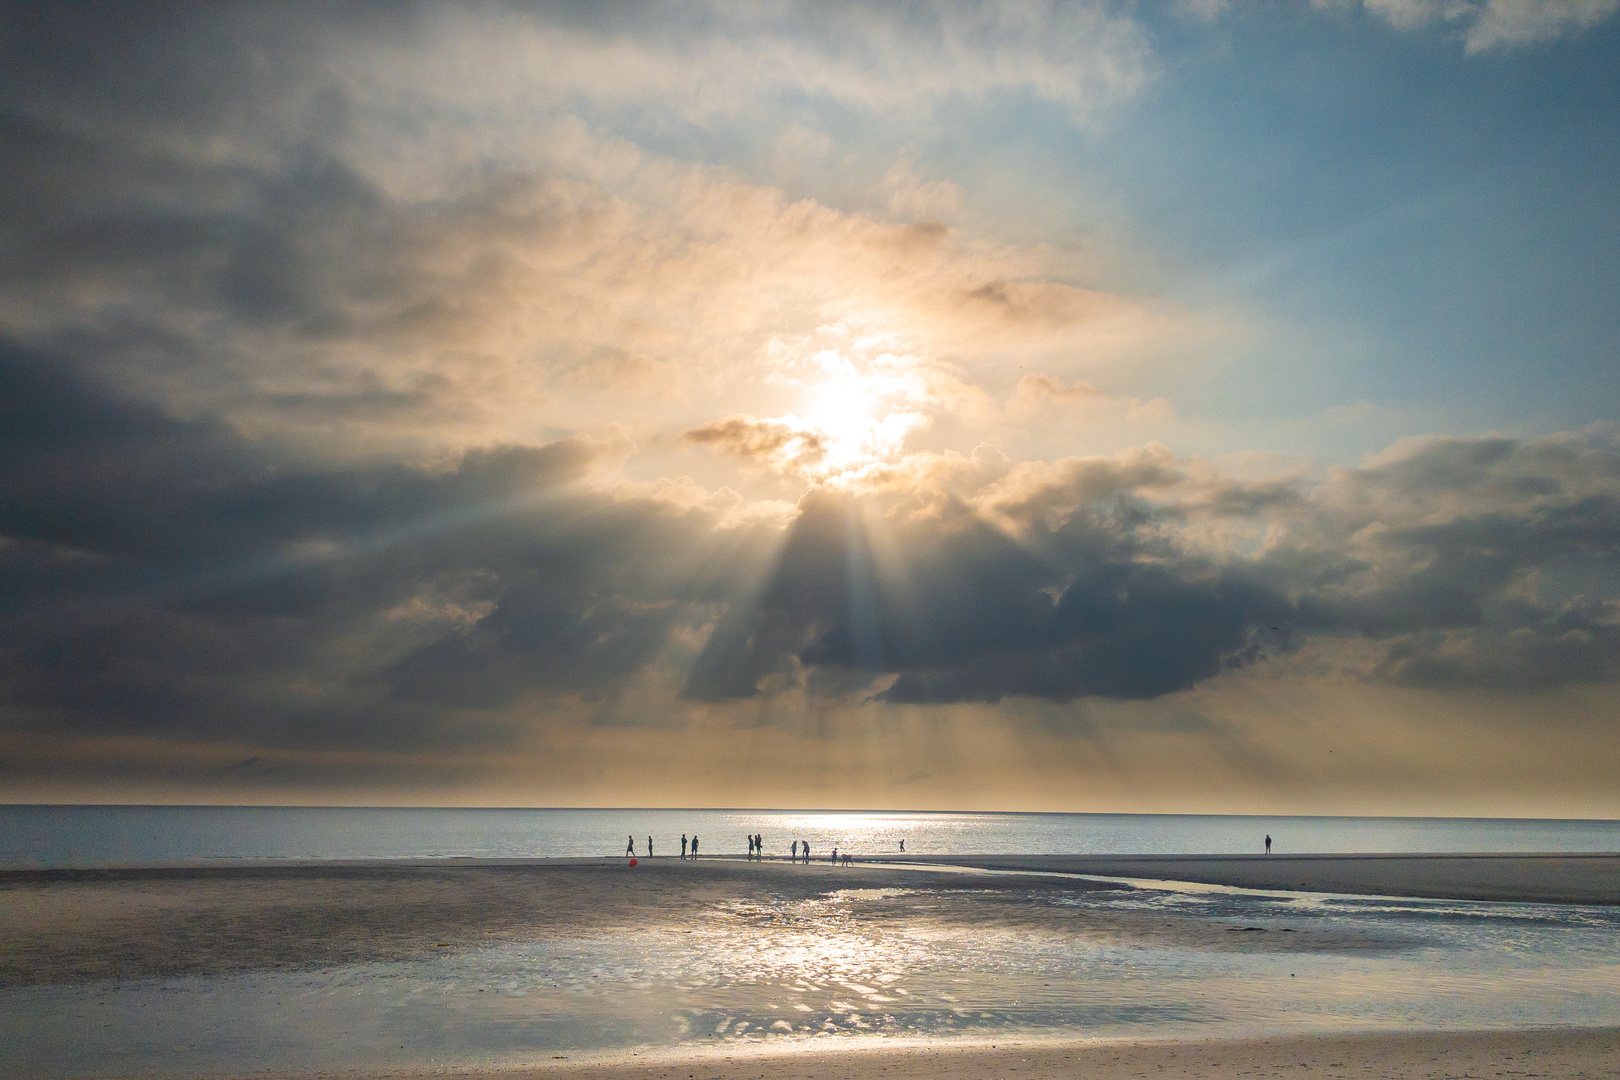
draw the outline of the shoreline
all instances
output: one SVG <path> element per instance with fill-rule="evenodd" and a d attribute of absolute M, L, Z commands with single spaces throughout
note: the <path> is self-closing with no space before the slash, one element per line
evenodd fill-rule
<path fill-rule="evenodd" d="M 638 862 L 647 872 L 701 872 L 703 867 L 813 874 L 873 873 L 918 874 L 989 871 L 1008 874 L 1075 875 L 1122 883 L 1188 883 L 1254 890 L 1428 899 L 1608 906 L 1620 905 L 1620 853 L 1514 853 L 1190 855 L 898 855 L 893 857 L 862 855 L 848 868 L 822 861 L 793 863 L 780 856 L 751 861 L 737 854 L 685 859 L 674 856 L 641 857 Z M 289 878 L 437 874 L 459 870 L 630 869 L 625 857 L 490 858 L 435 856 L 403 859 L 223 859 L 182 863 L 93 867 L 0 868 L 0 888 L 57 883 L 191 881 L 222 881 L 270 877 Z"/>

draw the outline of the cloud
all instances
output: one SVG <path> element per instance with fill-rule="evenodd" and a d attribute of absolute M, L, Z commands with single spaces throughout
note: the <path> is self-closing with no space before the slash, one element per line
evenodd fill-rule
<path fill-rule="evenodd" d="M 1475 23 L 1468 29 L 1465 38 L 1468 53 L 1514 48 L 1571 35 L 1598 25 L 1620 11 L 1620 0 L 1488 0 Z"/>
<path fill-rule="evenodd" d="M 648 4 L 594 14 L 521 11 L 439 12 L 427 20 L 432 33 L 452 41 L 447 51 L 456 59 L 474 53 L 500 75 L 502 97 L 516 82 L 532 100 L 582 91 L 600 99 L 651 102 L 695 116 L 736 114 L 762 98 L 789 96 L 873 111 L 926 110 L 938 104 L 1012 91 L 1061 105 L 1079 120 L 1138 92 L 1152 76 L 1153 60 L 1146 33 L 1129 18 L 1100 3 L 1063 4 L 1033 1 L 992 6 L 960 4 L 885 7 L 843 2 L 819 6 L 813 13 L 793 6 L 702 4 L 676 10 Z M 470 66 L 457 73 L 487 86 L 489 78 Z"/>
<path fill-rule="evenodd" d="M 988 7 L 971 3 L 884 7 L 832 2 L 814 9 L 706 2 L 673 8 L 649 3 L 623 5 L 610 11 L 524 5 L 448 8 L 437 5 L 400 5 L 385 11 L 326 11 L 292 19 L 277 11 L 212 11 L 204 17 L 160 7 L 134 12 L 56 12 L 48 19 L 13 17 L 6 28 L 19 60 L 12 77 L 62 87 L 110 82 L 131 90 L 163 77 L 164 94 L 131 95 L 124 108 L 188 119 L 228 110 L 251 122 L 276 116 L 286 94 L 262 101 L 264 90 L 311 82 L 317 72 L 390 102 L 420 91 L 467 102 L 468 120 L 507 119 L 498 110 L 552 105 L 563 95 L 645 103 L 695 116 L 736 113 L 762 97 L 787 95 L 871 110 L 909 110 L 1001 92 L 1022 92 L 1084 114 L 1139 91 L 1154 69 L 1147 33 L 1109 4 L 1029 1 Z M 237 94 L 218 94 L 233 75 L 239 80 Z M 118 62 L 123 45 L 133 45 L 135 61 Z"/>
<path fill-rule="evenodd" d="M 1176 421 L 1175 407 L 1163 397 L 1148 399 L 1119 397 L 1104 393 L 1083 379 L 1069 382 L 1050 374 L 1037 373 L 1021 376 L 1002 410 L 1003 431 L 1025 435 L 1045 429 L 1060 431 L 1074 426 L 1096 431 L 1108 429 L 1133 432 L 1138 439 L 1144 433 L 1164 434 Z"/>
<path fill-rule="evenodd" d="M 675 628 L 700 626 L 752 558 L 759 530 L 726 528 L 715 512 L 639 496 L 617 497 L 590 483 L 593 468 L 618 448 L 575 438 L 541 446 L 501 446 L 468 452 L 436 469 L 387 464 L 316 465 L 247 441 L 220 425 L 181 421 L 94 389 L 60 360 L 10 349 L 0 354 L 5 420 L 0 440 L 0 552 L 7 588 L 0 611 L 0 692 L 12 727 L 250 737 L 262 745 L 421 747 L 452 728 L 476 743 L 480 722 L 463 714 L 507 705 L 526 694 L 607 695 L 667 654 Z"/>
<path fill-rule="evenodd" d="M 778 470 L 806 473 L 816 472 L 828 456 L 827 438 L 822 432 L 782 420 L 759 420 L 751 416 L 743 415 L 713 422 L 685 432 L 682 437 L 687 441 Z"/>
<path fill-rule="evenodd" d="M 1397 28 L 1408 29 L 1424 26 L 1438 20 L 1455 20 L 1474 14 L 1477 8 L 1467 0 L 1364 0 L 1365 9 L 1380 16 Z"/>
<path fill-rule="evenodd" d="M 997 482 L 976 495 L 974 502 L 990 519 L 1002 521 L 1019 534 L 1034 528 L 1056 529 L 1082 508 L 1181 484 L 1187 479 L 1180 464 L 1166 445 L 1153 444 L 1107 457 L 1070 458 L 1051 463 L 1029 462 L 1018 465 Z"/>
<path fill-rule="evenodd" d="M 785 196 L 720 171 L 632 154 L 611 179 L 593 175 L 602 158 L 624 149 L 559 121 L 544 168 L 468 174 L 422 198 L 402 198 L 345 158 L 314 148 L 251 166 L 201 162 L 171 149 L 124 145 L 120 134 L 92 137 L 15 114 L 0 121 L 0 136 L 21 179 L 1 223 L 6 242 L 0 268 L 13 337 L 96 364 L 100 377 L 182 414 L 219 416 L 243 430 L 325 440 L 332 444 L 430 441 L 457 448 L 595 424 L 700 424 L 699 401 L 746 405 L 746 394 L 773 394 L 790 407 L 791 365 L 811 364 L 813 355 L 772 352 L 773 343 L 810 339 L 820 327 L 840 323 L 943 386 L 941 356 L 964 349 L 1006 355 L 1158 333 L 1157 320 L 1123 297 L 1052 280 L 1048 257 L 1035 249 L 988 250 L 929 223 L 891 224 Z M 108 176 L 150 176 L 151 183 L 109 183 Z"/>
<path fill-rule="evenodd" d="M 1298 478 L 1241 483 L 1156 446 L 1111 457 L 1013 465 L 964 500 L 948 495 L 927 513 L 906 513 L 912 502 L 814 492 L 807 496 L 760 591 L 723 620 L 695 667 L 687 693 L 705 699 L 754 696 L 827 664 L 887 678 L 876 699 L 893 703 L 992 701 L 1018 695 L 1064 701 L 1080 697 L 1154 698 L 1289 651 L 1307 639 L 1342 643 L 1344 667 L 1372 679 L 1440 689 L 1471 686 L 1523 692 L 1615 678 L 1617 595 L 1594 596 L 1570 583 L 1595 584 L 1612 594 L 1620 561 L 1620 460 L 1610 439 L 1594 435 L 1520 441 L 1492 438 L 1434 440 L 1412 444 L 1360 469 L 1338 471 L 1310 485 Z M 1375 642 L 1383 658 L 1365 669 L 1357 641 Z M 1212 519 L 1252 523 L 1248 531 L 1205 527 Z"/>
<path fill-rule="evenodd" d="M 880 186 L 887 198 L 888 209 L 899 219 L 949 220 L 961 214 L 965 198 L 965 190 L 953 181 L 924 179 L 910 162 L 901 161 L 891 167 L 883 177 Z"/>
<path fill-rule="evenodd" d="M 1008 412 L 1015 415 L 1033 414 L 1053 405 L 1091 401 L 1102 396 L 1096 388 L 1082 381 L 1066 383 L 1050 374 L 1028 374 L 1021 377 L 1006 407 Z"/>
<path fill-rule="evenodd" d="M 1288 618 L 1289 603 L 1237 569 L 1186 556 L 1171 561 L 1135 506 L 1124 505 L 1059 515 L 1019 541 L 962 507 L 911 519 L 882 516 L 850 496 L 814 493 L 806 499 L 759 594 L 723 621 L 695 667 L 687 693 L 700 697 L 752 696 L 769 676 L 825 665 L 899 675 L 878 697 L 887 702 L 995 701 L 1016 694 L 1064 701 L 1083 696 L 1147 698 L 1190 687 L 1230 663 L 1245 663 L 1256 653 L 1255 626 Z"/>
<path fill-rule="evenodd" d="M 1466 53 L 1473 54 L 1518 48 L 1577 34 L 1603 23 L 1620 10 L 1620 0 L 1440 0 L 1361 0 L 1365 8 L 1398 29 L 1412 30 L 1438 23 L 1461 26 Z M 1316 7 L 1342 7 L 1357 0 L 1312 0 Z"/>

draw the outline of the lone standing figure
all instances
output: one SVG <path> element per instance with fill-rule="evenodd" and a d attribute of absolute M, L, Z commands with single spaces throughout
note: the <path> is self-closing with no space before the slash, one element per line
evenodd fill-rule
<path fill-rule="evenodd" d="M 681 858 L 683 859 L 687 858 L 688 839 L 685 833 L 681 835 Z"/>
<path fill-rule="evenodd" d="M 633 835 L 627 837 L 627 856 L 635 856 Z"/>
<path fill-rule="evenodd" d="M 1268 856 L 1271 853 L 1272 843 L 1271 835 L 1267 834 L 1264 841 L 1265 847 L 1265 852 Z"/>

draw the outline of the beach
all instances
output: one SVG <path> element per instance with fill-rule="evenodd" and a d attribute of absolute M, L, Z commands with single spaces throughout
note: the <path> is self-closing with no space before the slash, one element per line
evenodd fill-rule
<path fill-rule="evenodd" d="M 1127 879 L 1185 881 L 1243 888 L 1487 901 L 1610 905 L 1620 903 L 1620 855 L 1581 853 L 1453 854 L 1396 854 L 1151 855 L 1077 856 L 921 857 L 918 862 L 942 862 L 997 869 L 1068 873 Z"/>
<path fill-rule="evenodd" d="M 299 1075 L 558 1074 L 588 1078 L 1016 1076 L 1616 1076 L 1620 991 L 1618 856 L 1267 857 L 988 857 L 952 859 L 955 865 L 656 859 L 338 861 L 0 872 L 0 1037 L 7 1076 L 270 1076 L 284 1063 Z M 1145 885 L 1170 877 L 1221 886 L 1214 891 Z M 1251 889 L 1319 890 L 1363 897 L 1248 894 Z"/>
<path fill-rule="evenodd" d="M 1287 1078 L 1291 1080 L 1482 1080 L 1499 1077 L 1538 1077 L 1544 1080 L 1602 1080 L 1620 1075 L 1620 1029 L 1546 1031 L 1346 1034 L 1288 1038 L 948 1047 L 912 1047 L 900 1050 L 687 1056 L 665 1060 L 575 1064 L 566 1061 L 494 1071 L 457 1073 L 468 1080 L 519 1080 L 532 1075 L 561 1080 L 923 1080 L 1054 1080 L 1082 1077 L 1094 1080 L 1203 1080 L 1207 1078 Z M 433 1074 L 391 1073 L 399 1080 Z"/>
<path fill-rule="evenodd" d="M 1620 855 L 1137 857 L 1006 856 L 917 859 L 923 870 L 890 863 L 844 867 L 770 860 L 643 858 L 633 871 L 623 859 L 353 861 L 84 870 L 0 871 L 0 984 L 11 986 L 110 978 L 138 978 L 407 959 L 527 935 L 610 933 L 699 919 L 723 902 L 747 901 L 763 894 L 801 898 L 820 896 L 830 887 L 972 889 L 973 902 L 931 912 L 935 918 L 1011 927 L 1044 925 L 1052 912 L 1029 904 L 1030 895 L 1109 888 L 1111 883 L 1036 876 L 1054 874 L 1209 883 L 1242 888 L 1481 900 L 1620 905 Z M 1224 931 L 1205 920 L 1120 914 L 1090 924 L 1094 934 L 1214 949 L 1236 948 Z M 1036 875 L 978 876 L 952 872 L 945 863 L 960 867 L 1034 871 Z"/>

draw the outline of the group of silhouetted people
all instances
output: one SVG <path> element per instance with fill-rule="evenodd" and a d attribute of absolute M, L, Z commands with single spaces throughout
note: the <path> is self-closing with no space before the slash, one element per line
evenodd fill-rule
<path fill-rule="evenodd" d="M 794 840 L 791 845 L 791 861 L 797 863 L 802 859 L 807 865 L 811 860 L 811 848 L 808 840 Z M 747 856 L 750 860 L 764 858 L 763 835 L 756 833 L 746 837 L 747 847 Z M 681 835 L 681 859 L 696 858 L 699 853 L 699 837 L 694 834 L 690 838 L 685 834 Z M 831 850 L 828 860 L 834 864 L 851 865 L 853 858 L 847 851 L 841 857 L 835 845 Z M 634 835 L 628 835 L 626 856 L 636 858 L 636 845 Z M 654 850 L 654 839 L 650 834 L 646 839 L 646 857 L 652 857 Z M 899 843 L 901 853 L 905 851 L 904 840 Z M 1269 854 L 1270 840 L 1267 836 L 1267 850 Z"/>
<path fill-rule="evenodd" d="M 681 858 L 697 857 L 699 845 L 699 839 L 695 834 L 689 838 L 682 833 L 681 842 Z M 630 834 L 627 838 L 627 846 L 626 855 L 633 858 L 636 856 L 634 836 Z M 650 858 L 654 851 L 654 839 L 650 834 L 646 841 L 646 856 Z M 690 856 L 687 854 L 690 848 Z"/>
<path fill-rule="evenodd" d="M 808 865 L 811 860 L 811 847 L 807 840 L 794 844 L 793 861 L 797 862 L 801 859 Z M 837 850 L 835 846 L 830 856 L 830 861 L 837 862 Z"/>

